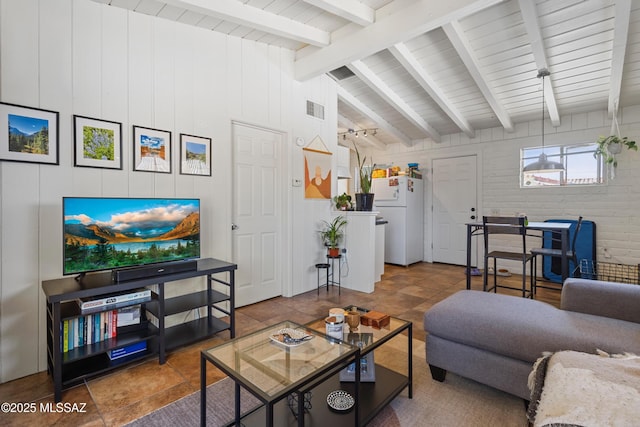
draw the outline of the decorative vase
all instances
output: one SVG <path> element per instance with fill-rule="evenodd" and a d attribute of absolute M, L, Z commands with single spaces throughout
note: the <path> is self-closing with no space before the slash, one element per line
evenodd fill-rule
<path fill-rule="evenodd" d="M 356 211 L 372 211 L 374 198 L 374 193 L 356 193 Z"/>

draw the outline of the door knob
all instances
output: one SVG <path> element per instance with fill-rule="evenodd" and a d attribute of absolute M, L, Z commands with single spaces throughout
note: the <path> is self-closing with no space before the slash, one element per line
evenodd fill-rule
<path fill-rule="evenodd" d="M 235 224 L 232 223 L 231 228 L 231 230 L 235 230 L 239 229 L 239 226 Z"/>
<path fill-rule="evenodd" d="M 470 218 L 471 219 L 473 220 L 477 218 L 476 217 L 475 215 L 471 215 Z"/>
<path fill-rule="evenodd" d="M 476 208 L 475 210 L 475 207 L 472 207 L 471 210 L 471 212 L 475 212 Z"/>

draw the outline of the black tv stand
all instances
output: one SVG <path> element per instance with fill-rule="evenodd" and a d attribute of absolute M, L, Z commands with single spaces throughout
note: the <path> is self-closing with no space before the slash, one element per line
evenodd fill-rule
<path fill-rule="evenodd" d="M 235 338 L 235 276 L 236 264 L 210 258 L 197 260 L 197 269 L 147 277 L 114 283 L 110 271 L 44 281 L 41 285 L 47 300 L 47 367 L 54 380 L 54 401 L 61 402 L 62 390 L 80 383 L 86 379 L 98 375 L 140 359 L 157 355 L 160 364 L 166 363 L 166 351 L 208 338 L 224 330 L 229 330 L 231 338 Z M 152 301 L 142 303 L 141 325 L 118 327 L 116 337 L 63 352 L 63 321 L 85 316 L 75 301 L 79 298 L 98 297 L 109 294 L 123 294 L 145 287 L 152 287 Z M 171 281 L 206 276 L 207 285 L 205 290 L 188 293 L 171 298 L 165 298 L 165 286 Z M 170 327 L 165 327 L 165 317 L 171 315 L 196 309 L 201 307 L 207 307 L 207 316 Z M 112 350 L 141 342 L 147 342 L 147 350 L 118 360 L 110 360 L 108 353 Z M 216 317 L 216 312 L 228 316 L 228 323 Z M 213 275 L 227 273 L 227 279 L 223 280 Z M 141 302 L 132 302 L 132 306 Z"/>

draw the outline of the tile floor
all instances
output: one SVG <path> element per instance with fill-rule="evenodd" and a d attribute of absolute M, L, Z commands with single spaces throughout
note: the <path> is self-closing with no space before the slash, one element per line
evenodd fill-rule
<path fill-rule="evenodd" d="M 0 414 L 0 426 L 24 426 L 28 425 L 49 426 L 57 425 L 74 426 L 121 426 L 199 389 L 200 351 L 228 339 L 229 335 L 226 331 L 211 339 L 169 354 L 165 365 L 159 365 L 157 359 L 149 359 L 91 380 L 63 392 L 63 402 L 76 405 L 82 412 L 41 412 L 41 403 L 45 405 L 53 402 L 53 384 L 46 371 L 0 385 L 0 402 L 36 403 L 36 413 Z M 424 340 L 422 317 L 425 311 L 435 303 L 465 287 L 464 267 L 441 264 L 419 263 L 406 268 L 387 265 L 382 281 L 376 284 L 375 293 L 365 294 L 343 288 L 340 296 L 336 287 L 321 289 L 318 296 L 315 290 L 290 298 L 281 297 L 236 309 L 237 335 L 241 335 L 271 323 L 289 319 L 303 324 L 327 314 L 330 308 L 354 304 L 387 313 L 414 322 L 414 338 Z M 537 299 L 558 306 L 560 293 L 553 290 L 539 289 Z M 224 375 L 211 367 L 208 371 L 208 382 L 213 383 Z M 515 275 L 501 280 L 515 286 L 520 284 L 520 276 Z M 472 289 L 482 289 L 482 277 L 472 277 Z M 517 293 L 500 288 L 499 293 Z"/>

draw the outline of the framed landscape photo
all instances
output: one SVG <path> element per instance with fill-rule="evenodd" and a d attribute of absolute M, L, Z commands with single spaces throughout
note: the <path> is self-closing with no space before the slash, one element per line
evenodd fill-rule
<path fill-rule="evenodd" d="M 22 162 L 59 165 L 59 112 L 5 103 L 0 103 L 0 160 Z"/>
<path fill-rule="evenodd" d="M 162 173 L 171 173 L 171 132 L 138 126 L 133 126 L 133 171 L 140 171 Z"/>
<path fill-rule="evenodd" d="M 202 137 L 185 134 L 180 134 L 180 174 L 190 175 L 211 176 L 212 172 L 211 167 L 211 138 Z"/>
<path fill-rule="evenodd" d="M 121 123 L 75 115 L 74 116 L 74 154 L 75 166 L 82 167 L 104 168 L 111 169 L 122 169 L 122 136 Z"/>

